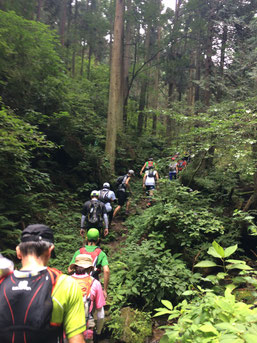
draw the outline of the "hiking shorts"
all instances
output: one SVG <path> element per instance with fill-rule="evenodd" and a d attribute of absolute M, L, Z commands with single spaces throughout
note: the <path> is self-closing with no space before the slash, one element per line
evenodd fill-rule
<path fill-rule="evenodd" d="M 154 190 L 155 189 L 155 185 L 146 185 L 146 191 Z"/>
<path fill-rule="evenodd" d="M 90 230 L 88 229 L 95 228 L 99 230 L 99 231 L 103 229 L 103 223 L 96 223 L 92 224 L 92 223 L 86 221 L 85 224 L 85 230 Z"/>
<path fill-rule="evenodd" d="M 118 200 L 118 204 L 119 206 L 123 206 L 125 203 L 127 199 L 128 195 L 126 191 L 118 190 L 117 195 Z"/>

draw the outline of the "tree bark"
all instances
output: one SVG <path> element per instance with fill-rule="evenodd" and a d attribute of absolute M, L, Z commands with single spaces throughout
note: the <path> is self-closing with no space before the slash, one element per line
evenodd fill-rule
<path fill-rule="evenodd" d="M 131 4 L 131 0 L 127 0 L 127 19 L 125 35 L 124 57 L 124 91 L 123 100 L 124 104 L 123 115 L 124 126 L 126 127 L 127 123 L 127 107 L 129 92 L 129 71 L 131 63 L 131 46 L 132 42 L 131 38 L 132 34 L 131 21 L 132 13 L 131 8 L 132 10 Z"/>
<path fill-rule="evenodd" d="M 138 134 L 141 135 L 143 130 L 143 127 L 145 119 L 144 117 L 145 117 L 144 111 L 146 102 L 146 95 L 147 91 L 148 83 L 147 75 L 146 74 L 143 80 L 142 80 L 140 92 L 140 96 L 138 113 L 138 122 L 137 126 L 138 130 Z M 149 57 L 150 43 L 150 34 L 151 28 L 148 26 L 147 28 L 145 42 L 145 61 L 148 61 Z"/>
<path fill-rule="evenodd" d="M 107 127 L 106 142 L 105 151 L 109 158 L 112 171 L 115 171 L 116 143 L 118 130 L 122 128 L 123 112 L 123 45 L 124 7 L 124 0 L 116 0 L 115 18 L 114 27 L 114 40 L 113 44 L 112 53 L 111 73 L 110 77 L 109 100 L 108 108 Z"/>
<path fill-rule="evenodd" d="M 257 204 L 257 161 L 255 164 L 254 182 L 254 191 L 252 195 L 247 202 L 243 210 L 245 212 L 249 211 L 251 208 L 255 208 L 256 210 Z M 257 160 L 257 143 L 254 143 L 252 146 L 252 152 L 253 158 L 256 162 Z"/>
<path fill-rule="evenodd" d="M 65 29 L 67 17 L 67 4 L 66 0 L 62 0 L 61 3 L 60 23 L 60 37 L 61 45 L 64 46 L 65 42 Z"/>
<path fill-rule="evenodd" d="M 43 6 L 43 1 L 45 0 L 38 0 L 37 8 L 37 12 L 36 21 L 40 21 L 41 17 L 42 8 Z"/>

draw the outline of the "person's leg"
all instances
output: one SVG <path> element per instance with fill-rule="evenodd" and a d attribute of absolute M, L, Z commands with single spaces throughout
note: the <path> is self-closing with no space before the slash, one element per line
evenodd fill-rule
<path fill-rule="evenodd" d="M 113 217 L 114 219 L 119 211 L 120 211 L 121 207 L 119 204 L 115 209 L 113 213 Z"/>
<path fill-rule="evenodd" d="M 113 216 L 113 209 L 109 212 L 108 212 L 109 226 L 110 228 L 112 220 Z"/>

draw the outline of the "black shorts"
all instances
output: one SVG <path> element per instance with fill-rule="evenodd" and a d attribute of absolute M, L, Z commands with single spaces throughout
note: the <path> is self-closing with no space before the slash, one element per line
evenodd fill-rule
<path fill-rule="evenodd" d="M 146 185 L 146 189 L 147 191 L 152 190 L 156 189 L 155 188 L 155 185 Z"/>
<path fill-rule="evenodd" d="M 103 223 L 97 223 L 93 224 L 89 222 L 85 222 L 85 229 L 88 230 L 92 228 L 95 228 L 99 230 L 99 231 L 103 229 Z"/>
<path fill-rule="evenodd" d="M 122 190 L 118 190 L 117 195 L 118 200 L 118 204 L 119 206 L 123 206 L 124 205 L 126 201 L 128 196 L 127 192 Z"/>

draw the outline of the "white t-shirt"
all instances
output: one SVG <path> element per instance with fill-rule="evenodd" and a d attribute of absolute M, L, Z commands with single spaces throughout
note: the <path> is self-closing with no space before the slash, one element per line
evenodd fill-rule
<path fill-rule="evenodd" d="M 145 181 L 145 185 L 148 186 L 155 186 L 156 181 L 156 177 L 155 179 L 157 173 L 158 172 L 154 170 L 153 172 L 153 176 L 151 178 L 149 175 L 150 170 L 149 172 L 149 170 L 145 172 L 146 177 Z"/>
<path fill-rule="evenodd" d="M 103 191 L 109 192 L 107 194 L 109 200 L 110 198 L 110 201 L 112 201 L 116 200 L 116 197 L 114 192 L 106 188 L 103 188 Z M 105 207 L 107 212 L 111 212 L 112 210 L 111 202 L 107 202 L 106 204 L 105 202 Z"/>

